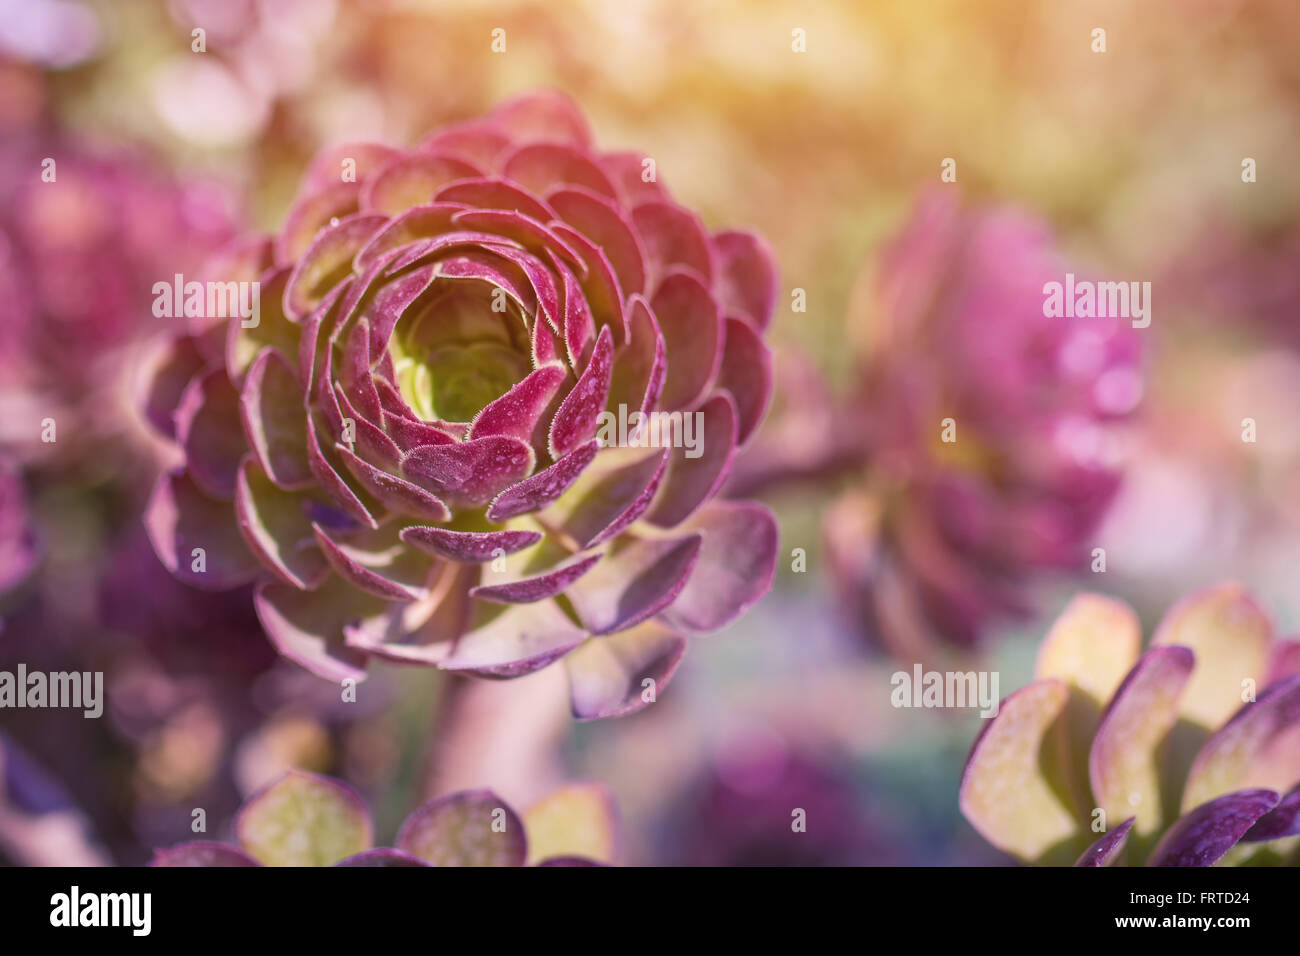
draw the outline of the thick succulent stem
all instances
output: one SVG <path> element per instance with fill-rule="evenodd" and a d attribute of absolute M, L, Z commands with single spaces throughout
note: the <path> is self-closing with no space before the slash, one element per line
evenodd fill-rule
<path fill-rule="evenodd" d="M 563 668 L 545 668 L 529 676 L 506 681 L 451 677 L 440 695 L 425 781 L 426 800 L 456 791 L 489 787 L 516 806 L 526 807 L 565 780 L 559 750 L 571 723 L 566 680 Z"/>

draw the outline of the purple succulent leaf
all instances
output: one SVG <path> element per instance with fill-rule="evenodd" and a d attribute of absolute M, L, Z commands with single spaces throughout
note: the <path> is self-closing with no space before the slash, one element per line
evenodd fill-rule
<path fill-rule="evenodd" d="M 1103 867 L 1111 865 L 1121 854 L 1127 842 L 1127 838 L 1135 819 L 1130 817 L 1118 826 L 1106 833 L 1091 845 L 1079 858 L 1074 865 L 1078 867 Z"/>
<path fill-rule="evenodd" d="M 582 152 L 571 146 L 555 143 L 532 143 L 519 148 L 504 161 L 503 176 L 523 186 L 535 195 L 546 195 L 557 187 L 569 185 L 582 186 L 611 199 L 617 197 L 613 185 L 595 162 Z"/>
<path fill-rule="evenodd" d="M 631 526 L 643 515 L 654 499 L 666 470 L 668 449 L 607 449 L 597 457 L 596 462 L 546 514 L 544 519 L 558 528 L 583 550 L 615 537 Z"/>
<path fill-rule="evenodd" d="M 496 794 L 487 789 L 455 793 L 435 800 L 418 809 L 403 823 L 396 841 L 398 848 L 435 866 L 522 866 L 527 856 L 527 844 L 523 824 L 517 814 Z"/>
<path fill-rule="evenodd" d="M 286 361 L 297 358 L 301 328 L 282 313 L 282 300 L 290 269 L 282 267 L 269 270 L 258 278 L 258 323 L 247 328 L 244 320 L 232 321 L 227 324 L 225 362 L 227 371 L 236 387 L 242 389 L 244 378 L 252 364 L 265 349 L 274 349 Z"/>
<path fill-rule="evenodd" d="M 1089 756 L 1089 771 L 1092 793 L 1097 804 L 1112 819 L 1135 815 L 1138 836 L 1150 836 L 1163 822 L 1161 783 L 1157 756 L 1166 737 L 1177 721 L 1181 699 L 1195 665 L 1194 653 L 1182 646 L 1165 646 L 1147 650 L 1125 677 L 1101 716 Z"/>
<path fill-rule="evenodd" d="M 222 369 L 214 369 L 194 378 L 182 395 L 175 414 L 177 440 L 185 452 L 188 473 L 193 481 L 208 495 L 229 501 L 233 497 L 236 471 L 247 447 L 241 420 L 239 395 Z"/>
<path fill-rule="evenodd" d="M 394 253 L 424 241 L 442 237 L 452 229 L 454 215 L 466 209 L 460 204 L 431 202 L 415 206 L 389 220 L 387 224 L 375 232 L 354 258 L 353 267 L 356 274 L 363 274 L 383 261 L 386 267 Z"/>
<path fill-rule="evenodd" d="M 433 567 L 432 559 L 422 552 L 402 546 L 397 528 L 387 527 L 374 531 L 366 529 L 349 533 L 331 532 L 315 522 L 312 526 L 318 546 L 338 576 L 360 590 L 388 601 L 417 601 L 428 597 L 428 585 Z"/>
<path fill-rule="evenodd" d="M 476 599 L 505 604 L 527 604 L 554 597 L 567 591 L 572 584 L 590 571 L 603 555 L 596 553 L 588 555 L 578 555 L 543 573 L 497 584 L 481 585 L 472 589 L 470 595 Z"/>
<path fill-rule="evenodd" d="M 528 604 L 508 605 L 503 612 L 493 608 L 491 617 L 458 638 L 451 653 L 438 664 L 442 669 L 467 672 L 489 677 L 509 678 L 531 673 L 556 661 L 580 645 L 587 637 L 587 633 L 574 624 L 552 599 Z"/>
<path fill-rule="evenodd" d="M 490 521 L 504 521 L 516 516 L 544 508 L 560 497 L 586 469 L 596 455 L 598 444 L 594 439 L 579 446 L 552 465 L 505 489 L 492 502 L 486 513 Z"/>
<path fill-rule="evenodd" d="M 667 354 L 665 342 L 656 320 L 647 303 L 638 295 L 630 298 L 628 313 L 630 336 L 628 346 L 616 353 L 606 408 L 617 414 L 620 406 L 625 406 L 629 415 L 633 412 L 649 413 L 657 407 L 661 397 L 667 370 Z"/>
<path fill-rule="evenodd" d="M 629 628 L 660 612 L 678 597 L 695 567 L 704 538 L 698 532 L 679 537 L 629 540 L 619 539 L 595 568 L 571 586 L 566 593 L 584 627 L 594 635 L 609 634 Z"/>
<path fill-rule="evenodd" d="M 557 221 L 551 224 L 555 234 L 580 254 L 579 285 L 596 327 L 609 326 L 620 344 L 626 344 L 629 335 L 625 310 L 625 298 L 616 275 L 603 250 L 584 235 L 563 223 Z M 552 253 L 557 268 L 562 268 L 557 255 Z"/>
<path fill-rule="evenodd" d="M 302 498 L 278 488 L 250 455 L 243 462 L 237 479 L 235 502 L 236 519 L 246 545 L 261 562 L 287 584 L 303 590 L 311 590 L 319 586 L 329 572 L 329 566 L 314 539 L 311 520 L 305 512 Z"/>
<path fill-rule="evenodd" d="M 534 369 L 540 368 L 546 365 L 563 362 L 560 352 L 557 336 L 545 322 L 533 322 L 531 345 L 531 356 Z M 565 394 L 572 386 L 573 378 L 572 373 L 568 372 L 565 379 L 571 384 L 564 388 Z"/>
<path fill-rule="evenodd" d="M 452 125 L 435 131 L 424 138 L 418 146 L 422 150 L 456 156 L 486 169 L 493 169 L 498 166 L 497 159 L 508 148 L 512 141 L 510 136 L 483 120 L 477 120 Z"/>
<path fill-rule="evenodd" d="M 697 215 L 671 202 L 651 201 L 636 206 L 632 212 L 632 219 L 646 249 L 647 288 L 657 289 L 665 277 L 676 268 L 684 267 L 700 277 L 708 284 L 713 281 L 714 269 L 712 242 Z"/>
<path fill-rule="evenodd" d="M 636 627 L 590 641 L 573 651 L 564 661 L 569 680 L 572 711 L 578 720 L 592 720 L 626 715 L 642 709 L 657 699 L 672 678 L 685 652 L 686 642 L 682 636 L 653 621 L 649 621 Z"/>
<path fill-rule="evenodd" d="M 1246 834 L 1242 839 L 1248 842 L 1262 842 L 1300 835 L 1300 786 L 1297 786 L 1283 796 L 1277 805 L 1260 819 Z"/>
<path fill-rule="evenodd" d="M 543 255 L 549 250 L 554 250 L 554 254 L 580 267 L 584 262 L 571 244 L 571 237 L 562 237 L 559 232 L 521 213 L 512 210 L 480 209 L 468 208 L 453 214 L 453 222 L 459 229 L 481 232 L 512 241 L 537 255 Z"/>
<path fill-rule="evenodd" d="M 598 157 L 597 162 L 616 187 L 625 207 L 634 207 L 645 203 L 667 200 L 666 188 L 656 179 L 647 180 L 645 174 L 647 157 L 638 152 L 622 151 L 605 153 Z"/>
<path fill-rule="evenodd" d="M 542 533 L 531 530 L 510 530 L 487 532 L 458 531 L 434 527 L 414 526 L 403 529 L 400 535 L 403 542 L 437 556 L 461 563 L 485 563 L 501 555 L 512 554 L 535 544 L 542 539 Z"/>
<path fill-rule="evenodd" d="M 718 289 L 720 303 L 727 312 L 742 316 L 757 332 L 765 331 L 770 323 L 777 294 L 777 276 L 774 257 L 764 241 L 749 231 L 724 231 L 714 235 L 712 245 L 717 271 L 716 285 Z"/>
<path fill-rule="evenodd" d="M 331 459 L 320 442 L 319 433 L 311 412 L 307 412 L 305 429 L 309 465 L 322 490 L 342 511 L 361 524 L 371 528 L 378 528 L 378 522 L 371 511 L 342 476 L 338 467 Z"/>
<path fill-rule="evenodd" d="M 474 506 L 486 504 L 502 491 L 529 474 L 535 464 L 535 456 L 531 447 L 518 439 L 506 436 L 494 435 L 455 444 L 417 447 L 406 455 L 402 463 L 402 472 L 414 482 L 453 506 L 461 505 Z"/>
<path fill-rule="evenodd" d="M 365 316 L 371 328 L 370 355 L 385 356 L 393 333 L 406 310 L 429 289 L 436 279 L 438 271 L 436 264 L 414 269 L 392 279 L 375 290 L 365 310 Z"/>
<path fill-rule="evenodd" d="M 297 259 L 284 293 L 284 313 L 292 320 L 298 320 L 308 315 L 343 278 L 351 272 L 353 259 L 374 233 L 388 222 L 388 217 L 372 213 L 359 213 L 343 218 L 319 231 L 306 251 Z"/>
<path fill-rule="evenodd" d="M 371 337 L 369 320 L 362 315 L 351 327 L 347 335 L 340 372 L 341 386 L 351 404 L 364 418 L 373 423 L 382 420 L 382 406 L 372 375 Z M 334 383 L 333 388 L 338 389 L 340 383 Z"/>
<path fill-rule="evenodd" d="M 456 203 L 466 207 L 515 211 L 539 222 L 546 222 L 556 217 L 554 211 L 534 195 L 507 181 L 494 177 L 484 177 L 464 180 L 450 184 L 439 191 L 435 197 L 438 202 Z"/>
<path fill-rule="evenodd" d="M 456 440 L 452 436 L 434 426 L 417 419 L 385 409 L 384 416 L 384 428 L 405 454 L 422 445 L 453 444 Z M 381 398 L 385 391 L 386 382 L 379 382 Z"/>
<path fill-rule="evenodd" d="M 663 619 L 673 627 L 692 633 L 707 633 L 721 628 L 747 611 L 769 591 L 774 578 L 778 545 L 778 530 L 775 518 L 765 506 L 754 502 L 715 501 L 708 505 L 682 528 L 702 534 L 702 545 L 693 573 L 678 597 L 663 613 Z"/>
<path fill-rule="evenodd" d="M 507 294 L 524 314 L 535 314 L 538 308 L 535 295 L 525 273 L 514 264 L 488 252 L 480 246 L 440 260 L 437 265 L 439 278 L 457 280 L 478 280 Z"/>
<path fill-rule="evenodd" d="M 340 412 L 351 422 L 351 435 L 345 434 L 340 438 L 352 437 L 352 441 L 336 441 L 336 450 L 343 446 L 368 463 L 387 471 L 393 471 L 398 467 L 403 457 L 402 449 L 377 425 L 357 411 L 342 388 L 336 383 L 335 394 Z"/>
<path fill-rule="evenodd" d="M 766 413 L 773 392 L 772 352 L 749 324 L 734 317 L 727 317 L 725 327 L 725 343 L 717 384 L 731 395 L 736 403 L 739 421 L 738 444 L 743 445 L 754 432 Z"/>
<path fill-rule="evenodd" d="M 366 653 L 346 643 L 346 626 L 382 615 L 388 603 L 357 591 L 338 579 L 327 579 L 317 590 L 308 592 L 277 582 L 261 581 L 253 594 L 255 610 L 270 641 L 282 655 L 320 677 L 334 681 L 346 679 L 361 680 L 365 678 Z"/>
<path fill-rule="evenodd" d="M 346 426 L 345 417 L 338 398 L 339 393 L 335 376 L 333 347 L 327 346 L 323 350 L 316 376 L 316 385 L 307 408 L 315 413 L 313 420 L 325 426 L 320 433 L 327 436 L 332 442 L 344 438 Z"/>
<path fill-rule="evenodd" d="M 368 211 L 376 211 L 390 215 L 397 215 L 414 206 L 427 201 L 449 183 L 478 176 L 481 172 L 476 166 L 461 159 L 429 153 L 399 155 L 388 163 L 373 177 L 366 182 L 361 195 L 361 206 Z"/>
<path fill-rule="evenodd" d="M 336 168 L 333 181 L 297 199 L 286 217 L 285 224 L 275 242 L 275 262 L 277 266 L 290 265 L 306 253 L 319 233 L 334 219 L 341 219 L 358 212 L 361 187 L 360 182 L 340 182 Z"/>
<path fill-rule="evenodd" d="M 686 412 L 682 415 L 698 416 L 699 426 L 691 425 L 695 448 L 687 447 L 685 442 L 675 442 L 669 454 L 667 474 L 646 520 L 662 527 L 675 527 L 692 515 L 715 495 L 727 477 L 736 448 L 738 433 L 737 411 L 730 395 L 718 392 L 695 412 Z"/>
<path fill-rule="evenodd" d="M 529 283 L 537 309 L 545 320 L 548 327 L 557 334 L 561 331 L 559 291 L 551 271 L 532 254 L 515 248 L 511 245 L 492 243 L 485 247 L 494 255 L 511 263 L 523 273 Z"/>
<path fill-rule="evenodd" d="M 443 501 L 417 485 L 371 464 L 341 445 L 335 445 L 335 451 L 348 470 L 368 493 L 390 511 L 417 519 L 437 522 L 449 520 L 452 514 Z"/>
<path fill-rule="evenodd" d="M 334 330 L 335 323 L 339 320 L 342 300 L 355 285 L 351 276 L 341 281 L 321 302 L 311 313 L 300 321 L 302 331 L 298 344 L 297 358 L 299 379 L 302 384 L 303 393 L 309 395 L 317 394 L 320 386 L 318 371 L 324 367 L 330 356 L 330 337 Z"/>
<path fill-rule="evenodd" d="M 373 830 L 369 811 L 357 793 L 336 780 L 293 769 L 253 795 L 242 807 L 235 824 L 238 843 L 250 856 L 267 866 L 328 866 L 372 848 Z"/>
<path fill-rule="evenodd" d="M 670 411 L 696 408 L 716 380 L 722 359 L 725 333 L 724 318 L 707 287 L 699 277 L 689 272 L 677 269 L 664 276 L 650 300 L 650 306 L 658 322 L 669 358 L 666 377 L 659 406 Z"/>
<path fill-rule="evenodd" d="M 350 646 L 398 663 L 437 666 L 450 655 L 456 639 L 469 630 L 474 606 L 467 592 L 479 579 L 479 566 L 447 562 L 436 568 L 430 588 L 433 596 L 426 604 L 391 606 L 387 619 L 378 618 L 345 628 L 346 640 Z"/>
<path fill-rule="evenodd" d="M 245 852 L 235 847 L 215 842 L 205 841 L 194 841 L 176 845 L 169 848 L 155 850 L 149 867 L 257 867 L 263 865 Z"/>
<path fill-rule="evenodd" d="M 183 336 L 174 339 L 162 346 L 157 354 L 153 356 L 150 373 L 144 381 L 140 403 L 146 418 L 159 433 L 168 438 L 175 436 L 174 413 L 186 388 L 204 367 L 207 361 L 199 352 L 193 337 Z"/>
<path fill-rule="evenodd" d="M 1300 779 L 1300 679 L 1299 675 L 1268 686 L 1255 701 L 1246 704 L 1203 745 L 1188 774 L 1183 803 L 1184 810 L 1200 805 L 1215 796 L 1248 786 L 1265 786 L 1283 791 Z"/>
<path fill-rule="evenodd" d="M 638 235 L 616 205 L 608 199 L 589 189 L 570 186 L 547 195 L 547 200 L 566 223 L 590 239 L 604 251 L 625 295 L 639 294 L 646 290 L 646 254 Z"/>
<path fill-rule="evenodd" d="M 599 334 L 591 360 L 573 388 L 565 397 L 556 413 L 551 425 L 548 446 L 552 458 L 558 460 L 592 437 L 595 432 L 600 414 L 605 407 L 613 366 L 613 340 L 608 328 L 603 328 Z"/>
<path fill-rule="evenodd" d="M 1203 867 L 1212 865 L 1240 841 L 1255 824 L 1279 803 L 1279 796 L 1274 790 L 1254 789 L 1227 794 L 1210 801 L 1185 814 L 1167 830 L 1150 857 L 1147 865 L 1156 866 Z"/>
<path fill-rule="evenodd" d="M 471 440 L 494 435 L 501 435 L 529 441 L 566 376 L 566 369 L 557 362 L 536 369 L 501 396 L 482 409 L 472 422 L 468 433 Z"/>
<path fill-rule="evenodd" d="M 145 510 L 145 526 L 154 549 L 160 560 L 174 576 L 190 585 L 206 590 L 227 590 L 252 580 L 260 566 L 247 547 L 234 520 L 234 510 L 229 502 L 215 500 L 198 488 L 185 471 L 161 474 L 154 487 Z"/>
<path fill-rule="evenodd" d="M 573 369 L 584 368 L 590 360 L 590 352 L 596 336 L 595 322 L 581 286 L 571 270 L 560 264 L 559 269 L 562 275 L 563 301 L 563 320 L 560 332 L 564 343 L 569 366 Z"/>
<path fill-rule="evenodd" d="M 240 398 L 240 413 L 248 444 L 263 470 L 277 486 L 287 491 L 300 490 L 311 486 L 314 481 L 308 462 L 305 429 L 301 411 L 302 389 L 293 369 L 281 352 L 268 346 L 262 350 L 249 369 Z"/>

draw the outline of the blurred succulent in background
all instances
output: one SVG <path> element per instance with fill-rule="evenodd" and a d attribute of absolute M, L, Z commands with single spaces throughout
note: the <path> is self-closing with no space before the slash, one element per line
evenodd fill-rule
<path fill-rule="evenodd" d="M 888 865 L 902 862 L 898 847 L 891 844 L 879 820 L 873 820 L 863 794 L 855 788 L 849 763 L 806 747 L 791 747 L 763 737 L 735 742 L 715 758 L 672 810 L 680 830 L 664 843 L 672 849 L 663 861 L 666 865 L 727 866 L 813 866 Z"/>
<path fill-rule="evenodd" d="M 1168 290 L 1177 308 L 1216 326 L 1220 343 L 1225 330 L 1234 335 L 1245 330 L 1265 340 L 1300 349 L 1300 334 L 1293 319 L 1300 304 L 1300 278 L 1294 265 L 1300 255 L 1300 230 L 1292 213 L 1282 223 L 1265 226 L 1239 222 L 1219 213 L 1204 226 L 1181 240 L 1180 246 L 1168 254 L 1160 287 Z"/>
<path fill-rule="evenodd" d="M 0 456 L 0 597 L 23 581 L 37 564 L 40 554 L 39 540 L 28 510 L 27 502 L 20 475 L 12 463 Z"/>
<path fill-rule="evenodd" d="M 362 800 L 352 789 L 333 779 L 293 770 L 252 796 L 244 805 L 234 826 L 238 846 L 204 841 L 181 844 L 155 853 L 153 866 L 524 866 L 602 865 L 614 861 L 616 821 L 608 793 L 598 784 L 573 784 L 553 793 L 521 817 L 491 790 L 464 791 L 441 797 L 417 809 L 402 823 L 392 847 L 374 847 L 372 819 Z"/>
<path fill-rule="evenodd" d="M 1124 603 L 1097 595 L 1079 595 L 1055 623 L 1039 651 L 1036 680 L 1005 699 L 973 745 L 960 786 L 962 813 L 989 842 L 1027 863 L 1129 864 L 1205 866 L 1218 862 L 1260 864 L 1295 861 L 1300 831 L 1300 640 L 1275 641 L 1269 619 L 1239 585 L 1222 585 L 1189 596 L 1170 609 L 1144 654 L 1137 615 Z"/>
<path fill-rule="evenodd" d="M 64 69 L 80 64 L 99 53 L 103 38 L 103 30 L 95 10 L 89 5 L 71 0 L 5 0 L 0 6 L 0 60 L 8 58 L 49 69 Z"/>
<path fill-rule="evenodd" d="M 25 459 L 77 455 L 89 461 L 92 441 L 120 437 L 130 420 L 139 418 L 129 394 L 134 366 L 130 350 L 166 327 L 152 310 L 154 284 L 195 267 L 229 239 L 233 228 L 229 198 L 215 186 L 185 181 L 130 147 L 98 148 L 56 128 L 38 105 L 36 113 L 7 128 L 0 149 L 0 294 L 7 305 L 0 333 L 0 445 Z M 33 84 L 38 102 L 40 77 L 23 74 Z M 47 419 L 54 422 L 55 432 L 43 431 Z"/>
<path fill-rule="evenodd" d="M 104 866 L 108 859 L 86 816 L 77 806 L 74 800 L 50 774 L 4 733 L 0 733 L 0 857 L 18 865 L 41 866 Z"/>
<path fill-rule="evenodd" d="M 186 37 L 184 46 L 156 65 L 150 78 L 152 106 L 169 131 L 198 146 L 235 148 L 258 140 L 273 126 L 277 108 L 285 108 L 285 99 L 311 86 L 328 84 L 330 71 L 319 71 L 317 61 L 335 22 L 338 0 L 277 0 L 271 3 L 252 0 L 171 0 L 167 5 L 173 31 Z M 202 27 L 205 56 L 192 56 L 190 30 Z"/>
<path fill-rule="evenodd" d="M 146 520 L 156 552 L 172 573 L 198 587 L 221 590 L 256 579 L 255 605 L 268 636 L 281 653 L 327 679 L 360 678 L 371 656 L 490 677 L 515 678 L 565 657 L 576 716 L 595 719 L 641 708 L 646 680 L 663 689 L 684 651 L 684 633 L 714 631 L 745 611 L 769 589 L 775 566 L 776 522 L 761 504 L 714 501 L 737 446 L 751 436 L 768 402 L 770 356 L 762 339 L 773 305 L 775 275 L 766 247 L 746 232 L 710 233 L 656 181 L 652 159 L 593 150 L 585 123 L 573 104 L 557 95 L 535 95 L 503 105 L 486 118 L 438 130 L 411 151 L 355 143 L 319 155 L 279 236 L 244 242 L 211 274 L 220 280 L 260 283 L 261 317 L 199 318 L 160 365 L 147 403 L 150 420 L 173 435 L 185 454 L 184 468 L 161 477 Z M 650 446 L 628 415 L 697 412 L 699 448 Z M 629 421 L 641 444 L 603 442 L 597 430 L 606 411 Z"/>
<path fill-rule="evenodd" d="M 1044 283 L 1064 281 L 1068 266 L 1060 259 L 1044 226 L 1013 208 L 963 209 L 955 195 L 945 191 L 924 196 L 909 224 L 879 260 L 867 299 L 851 311 L 849 326 L 864 355 L 836 430 L 861 451 L 860 478 L 826 511 L 825 534 L 831 568 L 840 590 L 869 635 L 906 660 L 923 658 L 938 640 L 966 649 L 976 644 L 991 621 L 1029 609 L 1027 586 L 1037 571 L 1084 568 L 1091 547 L 1089 535 L 1103 516 L 1120 480 L 1115 431 L 1107 426 L 1132 413 L 1141 395 L 1138 340 L 1127 319 L 1062 318 L 1045 315 Z"/>

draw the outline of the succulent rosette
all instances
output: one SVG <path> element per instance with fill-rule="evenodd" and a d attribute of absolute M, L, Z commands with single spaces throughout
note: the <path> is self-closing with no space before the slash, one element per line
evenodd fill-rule
<path fill-rule="evenodd" d="M 291 866 L 592 866 L 612 863 L 616 850 L 616 819 L 609 793 L 598 783 L 573 783 L 553 792 L 521 816 L 491 790 L 460 791 L 431 801 L 413 812 L 400 826 L 393 847 L 374 847 L 374 821 L 359 794 L 337 780 L 301 771 L 290 771 L 249 798 L 241 809 L 235 823 L 236 846 L 214 841 L 193 841 L 157 851 L 151 865 L 168 867 Z"/>
<path fill-rule="evenodd" d="M 877 264 L 862 305 L 851 310 L 850 327 L 864 352 L 839 427 L 860 450 L 860 475 L 826 512 L 825 532 L 832 574 L 868 633 L 902 657 L 917 660 L 942 642 L 964 649 L 976 645 L 991 621 L 1028 610 L 1028 585 L 1037 571 L 1083 568 L 1092 546 L 1090 537 L 1120 484 L 1117 424 L 1132 412 L 1141 396 L 1138 337 L 1127 318 L 1067 318 L 1047 314 L 1045 284 L 1064 281 L 1071 268 L 1059 257 L 1047 228 L 1011 207 L 964 208 L 953 192 L 929 194 Z"/>
<path fill-rule="evenodd" d="M 764 244 L 745 232 L 708 233 L 695 215 L 674 202 L 639 155 L 597 152 L 577 108 L 557 95 L 537 95 L 503 105 L 483 119 L 441 129 L 410 151 L 363 144 L 333 148 L 316 159 L 280 234 L 239 244 L 219 278 L 260 283 L 261 319 L 198 319 L 162 361 L 146 400 L 151 421 L 174 432 L 185 462 L 155 487 L 147 521 L 156 552 L 171 571 L 198 587 L 223 589 L 256 579 L 255 604 L 266 633 L 281 653 L 327 679 L 361 678 L 371 657 L 496 678 L 517 677 L 564 658 L 577 717 L 599 718 L 644 707 L 643 681 L 662 687 L 677 666 L 688 634 L 719 629 L 758 600 L 770 586 L 775 564 L 776 523 L 762 505 L 714 500 L 736 449 L 757 426 L 768 399 L 770 358 L 762 337 L 773 307 L 775 274 Z M 629 415 L 694 415 L 698 447 L 663 447 Z M 625 435 L 602 429 L 608 413 L 630 423 Z"/>
<path fill-rule="evenodd" d="M 1227 584 L 1190 595 L 1169 610 L 1144 653 L 1137 616 L 1125 603 L 1095 594 L 1076 597 L 1053 626 L 1039 651 L 1035 680 L 1004 700 L 972 746 L 960 789 L 961 812 L 991 844 L 1027 863 L 1113 865 L 1197 866 L 1296 862 L 1300 827 L 1300 640 L 1275 640 L 1269 618 L 1240 586 Z"/>

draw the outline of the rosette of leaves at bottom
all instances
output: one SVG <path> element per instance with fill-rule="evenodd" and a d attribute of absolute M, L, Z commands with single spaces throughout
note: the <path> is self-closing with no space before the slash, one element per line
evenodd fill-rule
<path fill-rule="evenodd" d="M 1187 596 L 1168 612 L 1144 653 L 1137 615 L 1123 602 L 1097 595 L 1079 595 L 1056 621 L 1039 651 L 1035 680 L 1004 700 L 973 745 L 960 788 L 961 811 L 987 841 L 1024 862 L 1043 864 L 1193 866 L 1294 864 L 1300 856 L 1300 640 L 1274 640 L 1272 622 L 1242 587 L 1228 583 Z"/>
<path fill-rule="evenodd" d="M 151 865 L 168 867 L 283 866 L 593 866 L 610 864 L 615 854 L 616 820 L 609 792 L 599 783 L 574 783 L 558 789 L 520 815 L 490 789 L 463 791 L 437 798 L 414 811 L 400 826 L 393 846 L 375 847 L 372 816 L 359 794 L 337 780 L 297 770 L 288 772 L 249 798 L 235 821 L 235 845 L 211 841 L 188 842 L 157 851 Z"/>

